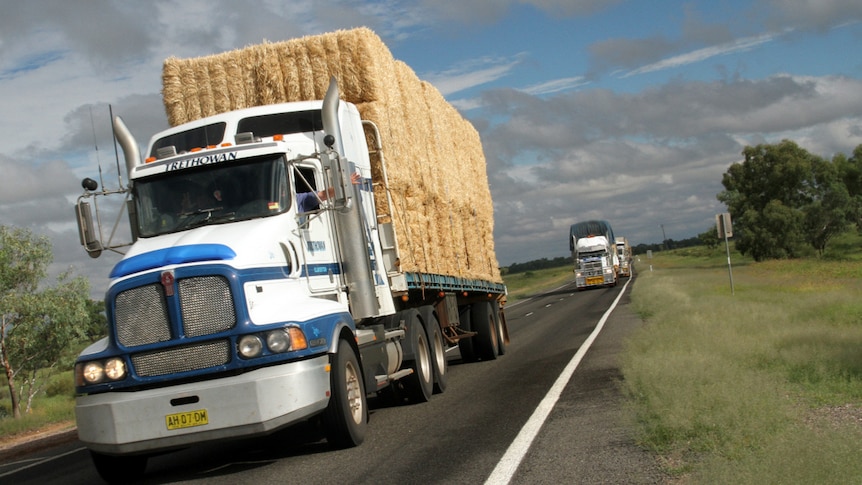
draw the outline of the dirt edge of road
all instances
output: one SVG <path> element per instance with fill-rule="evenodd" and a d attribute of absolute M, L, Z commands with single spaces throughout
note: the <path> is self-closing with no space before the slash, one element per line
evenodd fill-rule
<path fill-rule="evenodd" d="M 72 421 L 51 424 L 39 429 L 13 435 L 0 439 L 0 463 L 6 462 L 27 454 L 35 452 L 45 448 L 71 442 L 77 439 L 77 429 Z"/>

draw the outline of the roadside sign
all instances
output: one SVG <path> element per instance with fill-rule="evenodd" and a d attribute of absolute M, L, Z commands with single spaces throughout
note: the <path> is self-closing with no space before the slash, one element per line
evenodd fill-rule
<path fill-rule="evenodd" d="M 716 214 L 716 224 L 718 237 L 724 239 L 726 248 L 728 269 L 731 289 L 731 293 L 734 294 L 734 288 L 732 274 L 732 269 L 730 255 L 728 238 L 732 236 L 732 227 L 730 215 L 729 213 Z"/>
<path fill-rule="evenodd" d="M 732 225 L 731 218 L 729 213 L 716 214 L 716 221 L 717 233 L 719 238 L 728 238 L 733 236 L 732 231 Z"/>

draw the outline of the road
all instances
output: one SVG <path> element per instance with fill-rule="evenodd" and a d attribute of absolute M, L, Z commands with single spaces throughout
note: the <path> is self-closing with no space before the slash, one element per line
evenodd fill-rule
<path fill-rule="evenodd" d="M 457 483 L 473 484 L 598 483 L 662 483 L 664 479 L 654 459 L 634 445 L 630 431 L 623 421 L 618 386 L 621 376 L 615 362 L 623 339 L 631 330 L 641 324 L 628 307 L 629 285 L 579 292 L 567 285 L 506 308 L 511 341 L 506 354 L 493 361 L 462 364 L 453 353 L 447 390 L 421 405 L 395 405 L 390 400 L 372 399 L 367 441 L 357 448 L 331 451 L 319 431 L 308 423 L 259 439 L 206 445 L 151 458 L 143 483 L 196 483 L 219 484 L 252 483 L 352 484 Z M 69 485 L 100 483 L 86 451 L 77 441 L 38 452 L 0 466 L 0 483 Z"/>

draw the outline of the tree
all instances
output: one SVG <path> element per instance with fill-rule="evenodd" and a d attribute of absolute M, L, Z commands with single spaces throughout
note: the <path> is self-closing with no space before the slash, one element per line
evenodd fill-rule
<path fill-rule="evenodd" d="M 773 258 L 796 257 L 805 241 L 817 248 L 825 248 L 826 241 L 838 230 L 843 230 L 839 214 L 847 208 L 840 193 L 841 185 L 831 164 L 811 154 L 791 141 L 785 140 L 776 145 L 761 145 L 743 148 L 744 162 L 733 164 L 723 176 L 722 183 L 726 190 L 717 195 L 718 200 L 725 203 L 734 221 L 734 234 L 737 249 L 744 254 L 749 253 L 757 261 Z M 825 216 L 835 219 L 824 227 L 815 223 Z"/>
<path fill-rule="evenodd" d="M 720 241 L 717 228 L 714 226 L 706 231 L 698 235 L 699 242 L 706 246 L 710 249 L 715 249 L 718 245 Z"/>
<path fill-rule="evenodd" d="M 841 171 L 835 158 L 832 163 L 822 160 L 816 160 L 812 167 L 812 179 L 809 189 L 812 194 L 812 201 L 803 208 L 805 215 L 803 225 L 803 232 L 808 243 L 817 250 L 818 254 L 822 256 L 830 239 L 836 235 L 845 232 L 852 221 L 857 220 L 858 206 L 849 194 L 847 186 L 842 178 Z"/>
<path fill-rule="evenodd" d="M 833 158 L 833 164 L 838 172 L 838 176 L 843 182 L 851 201 L 853 213 L 853 220 L 857 225 L 857 229 L 862 231 L 862 143 L 855 148 L 852 156 L 848 159 L 843 153 L 836 154 Z"/>
<path fill-rule="evenodd" d="M 103 301 L 87 300 L 88 322 L 83 330 L 85 338 L 87 342 L 93 342 L 107 336 L 108 330 L 107 320 L 105 312 L 105 305 Z"/>
<path fill-rule="evenodd" d="M 736 221 L 734 228 L 735 247 L 743 254 L 749 254 L 756 261 L 762 261 L 768 259 L 781 259 L 798 257 L 800 248 L 804 243 L 801 230 L 803 215 L 801 211 L 788 207 L 777 200 L 771 200 L 763 210 L 746 210 Z"/>
<path fill-rule="evenodd" d="M 25 413 L 30 411 L 33 397 L 43 388 L 47 380 L 42 372 L 54 370 L 71 342 L 84 336 L 82 330 L 88 322 L 87 306 L 89 285 L 83 277 L 72 278 L 68 272 L 61 275 L 54 287 L 40 288 L 40 283 L 46 276 L 46 270 L 53 258 L 48 238 L 34 236 L 29 230 L 0 226 L 0 362 L 6 374 L 14 418 L 21 417 L 21 399 L 26 398 Z"/>

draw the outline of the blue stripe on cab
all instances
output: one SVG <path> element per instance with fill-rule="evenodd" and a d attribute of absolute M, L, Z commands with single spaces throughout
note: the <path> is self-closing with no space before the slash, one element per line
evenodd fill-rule
<path fill-rule="evenodd" d="M 230 247 L 220 244 L 197 244 L 166 248 L 142 254 L 120 261 L 111 271 L 110 277 L 115 278 L 171 264 L 178 264 L 194 262 L 221 260 L 230 260 L 235 258 L 236 254 Z"/>

